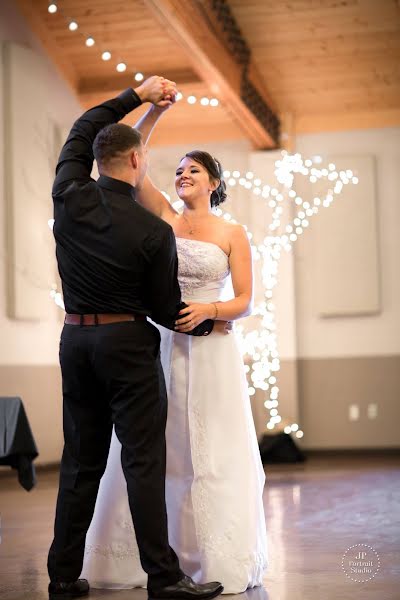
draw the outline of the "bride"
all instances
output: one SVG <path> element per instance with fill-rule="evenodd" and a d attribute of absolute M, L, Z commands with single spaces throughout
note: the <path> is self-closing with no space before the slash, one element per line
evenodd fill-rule
<path fill-rule="evenodd" d="M 261 585 L 267 561 L 266 528 L 262 497 L 265 479 L 252 417 L 244 369 L 235 334 L 224 327 L 225 323 L 248 315 L 251 311 L 252 293 L 251 250 L 243 226 L 229 223 L 213 214 L 211 210 L 226 198 L 220 163 L 206 152 L 191 151 L 182 158 L 176 171 L 175 185 L 178 196 L 185 203 L 182 214 L 177 213 L 147 176 L 137 194 L 137 201 L 171 225 L 175 233 L 179 260 L 179 281 L 183 299 L 188 306 L 181 313 L 174 332 L 161 327 L 161 358 L 167 386 L 169 404 L 166 434 L 167 446 L 166 496 L 170 544 L 178 554 L 182 569 L 196 581 L 220 580 L 224 587 L 224 593 L 241 593 L 249 587 Z M 147 576 L 141 568 L 120 461 L 121 447 L 114 432 L 107 467 L 101 482 L 94 515 L 86 540 L 85 556 L 82 576 L 90 580 L 93 587 L 122 589 L 146 585 Z M 153 128 L 165 109 L 153 105 L 136 125 L 146 143 Z M 215 327 L 209 338 L 181 335 L 208 318 L 215 319 Z M 223 303 L 220 298 L 229 274 L 232 279 L 234 298 Z"/>

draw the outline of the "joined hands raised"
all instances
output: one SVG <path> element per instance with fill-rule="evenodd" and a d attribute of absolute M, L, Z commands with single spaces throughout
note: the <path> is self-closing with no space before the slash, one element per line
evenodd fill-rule
<path fill-rule="evenodd" d="M 163 111 L 170 107 L 175 102 L 177 91 L 176 83 L 174 82 L 159 76 L 152 76 L 147 79 L 139 86 L 134 90 L 143 102 L 151 102 L 154 106 Z"/>

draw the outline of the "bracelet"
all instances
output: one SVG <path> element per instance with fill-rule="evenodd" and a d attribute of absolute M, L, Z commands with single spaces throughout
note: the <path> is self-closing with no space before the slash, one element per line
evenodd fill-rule
<path fill-rule="evenodd" d="M 216 318 L 217 320 L 218 314 L 218 308 L 216 303 L 214 302 L 212 303 L 215 309 L 214 321 Z"/>

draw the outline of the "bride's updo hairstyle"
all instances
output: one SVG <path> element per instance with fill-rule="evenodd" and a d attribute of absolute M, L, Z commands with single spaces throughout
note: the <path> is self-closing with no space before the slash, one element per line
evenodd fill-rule
<path fill-rule="evenodd" d="M 219 184 L 215 191 L 212 192 L 210 200 L 211 207 L 216 207 L 227 199 L 226 189 L 226 185 L 223 179 L 223 172 L 222 167 L 219 161 L 211 156 L 208 152 L 196 150 L 193 151 L 186 153 L 185 156 L 202 165 L 207 171 L 209 175 L 210 181 L 219 181 Z"/>

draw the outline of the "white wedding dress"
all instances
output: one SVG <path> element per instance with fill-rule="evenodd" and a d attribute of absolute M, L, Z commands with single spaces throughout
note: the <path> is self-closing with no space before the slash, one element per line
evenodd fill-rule
<path fill-rule="evenodd" d="M 261 585 L 267 562 L 267 545 L 265 520 L 262 497 L 265 479 L 257 442 L 242 359 L 234 332 L 228 334 L 213 332 L 210 336 L 196 337 L 173 332 L 161 327 L 161 356 L 168 394 L 166 497 L 170 544 L 178 555 L 182 570 L 199 582 L 219 580 L 224 586 L 224 593 L 241 593 L 249 587 Z M 127 498 L 126 485 L 120 462 L 120 444 L 114 432 L 107 467 L 101 482 L 93 520 L 87 535 L 82 576 L 88 579 L 93 587 L 119 589 L 146 586 L 147 576 L 141 566 Z M 229 259 L 220 247 L 212 243 L 177 238 L 179 262 L 179 280 L 184 301 L 211 302 L 219 300 L 229 274 Z"/>

